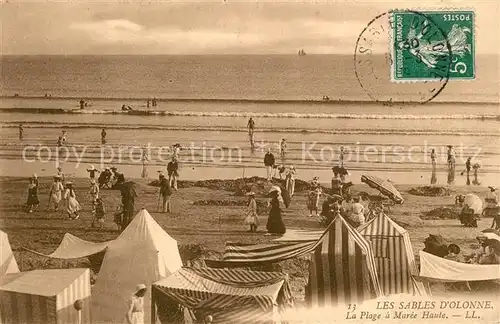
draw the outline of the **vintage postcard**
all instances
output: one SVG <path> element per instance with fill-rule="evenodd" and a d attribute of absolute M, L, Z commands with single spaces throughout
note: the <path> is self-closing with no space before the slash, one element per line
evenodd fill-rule
<path fill-rule="evenodd" d="M 444 0 L 214 1 L 108 0 L 104 1 L 0 0 L 0 230 L 0 323 L 50 323 L 155 323 L 367 323 L 500 323 L 500 3 L 492 0 Z"/>

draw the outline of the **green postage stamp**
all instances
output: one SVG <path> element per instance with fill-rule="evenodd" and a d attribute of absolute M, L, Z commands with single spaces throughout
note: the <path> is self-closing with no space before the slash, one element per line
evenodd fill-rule
<path fill-rule="evenodd" d="M 455 10 L 417 11 L 405 10 L 405 11 L 391 11 L 391 30 L 392 36 L 390 45 L 392 49 L 391 80 L 396 82 L 413 81 L 440 81 L 444 79 L 457 80 L 470 80 L 475 78 L 475 45 L 474 24 L 475 16 L 473 10 Z"/>

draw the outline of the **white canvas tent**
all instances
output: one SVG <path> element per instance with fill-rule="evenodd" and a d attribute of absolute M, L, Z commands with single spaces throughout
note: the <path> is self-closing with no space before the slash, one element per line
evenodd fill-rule
<path fill-rule="evenodd" d="M 18 273 L 19 269 L 17 263 L 15 259 L 8 239 L 8 235 L 4 232 L 0 230 L 0 243 L 1 247 L 0 254 L 0 277 L 1 277 L 7 274 L 14 273 Z"/>
<path fill-rule="evenodd" d="M 66 234 L 61 244 L 54 253 L 45 256 L 50 257 L 67 259 L 88 256 L 106 250 L 104 258 L 94 286 L 92 290 L 92 309 L 93 319 L 97 322 L 115 323 L 124 321 L 128 301 L 134 292 L 136 285 L 142 283 L 149 287 L 154 282 L 169 275 L 182 267 L 182 263 L 176 240 L 167 234 L 145 209 L 142 209 L 134 218 L 125 230 L 115 240 L 101 243 L 87 242 L 69 234 Z M 149 307 L 145 307 L 145 322 L 150 323 Z M 150 293 L 149 288 L 145 298 L 145 305 L 150 305 Z"/>

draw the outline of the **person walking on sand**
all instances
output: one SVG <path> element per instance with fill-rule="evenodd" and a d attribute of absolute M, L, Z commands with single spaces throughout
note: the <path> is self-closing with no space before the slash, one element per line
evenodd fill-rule
<path fill-rule="evenodd" d="M 99 194 L 100 190 L 98 185 L 95 179 L 91 177 L 90 181 L 90 185 L 89 192 L 91 199 L 92 208 L 92 212 L 95 213 L 96 209 L 97 199 L 99 198 Z"/>
<path fill-rule="evenodd" d="M 282 137 L 280 144 L 280 154 L 283 165 L 284 164 L 286 152 L 286 140 L 283 138 Z"/>
<path fill-rule="evenodd" d="M 106 136 L 107 134 L 105 129 L 103 128 L 101 132 L 101 143 L 102 145 L 106 144 Z"/>
<path fill-rule="evenodd" d="M 19 124 L 19 140 L 23 140 L 24 135 L 24 131 L 23 126 L 22 124 Z"/>
<path fill-rule="evenodd" d="M 58 174 L 54 176 L 54 180 L 51 186 L 50 192 L 49 195 L 49 200 L 54 205 L 54 209 L 57 213 L 59 206 L 59 205 L 62 199 L 62 194 L 64 190 L 64 187 L 61 182 L 61 176 Z"/>
<path fill-rule="evenodd" d="M 247 215 L 244 222 L 245 224 L 250 226 L 249 232 L 257 232 L 257 228 L 259 224 L 259 220 L 257 212 L 257 203 L 255 197 L 255 193 L 253 192 L 249 192 L 245 195 L 249 197 L 247 208 Z"/>
<path fill-rule="evenodd" d="M 144 179 L 148 177 L 148 174 L 146 164 L 149 160 L 147 156 L 146 150 L 143 148 L 141 152 L 141 157 L 142 167 L 141 178 L 143 178 Z"/>
<path fill-rule="evenodd" d="M 90 168 L 87 169 L 87 171 L 89 174 L 90 179 L 95 179 L 96 177 L 95 178 L 96 173 L 100 173 L 100 171 L 96 169 L 94 165 L 91 165 Z"/>
<path fill-rule="evenodd" d="M 28 191 L 27 204 L 26 202 L 28 213 L 32 213 L 34 209 L 38 207 L 39 203 L 38 192 L 38 184 L 35 178 L 33 176 L 30 180 L 28 187 Z"/>
<path fill-rule="evenodd" d="M 102 228 L 104 223 L 105 211 L 104 202 L 103 204 L 102 198 L 97 198 L 96 201 L 94 218 L 91 225 L 91 228 Z"/>
<path fill-rule="evenodd" d="M 65 176 L 63 172 L 62 167 L 58 166 L 60 167 L 57 167 L 57 173 L 56 175 L 60 177 L 61 184 L 65 182 Z"/>
<path fill-rule="evenodd" d="M 247 126 L 249 134 L 249 139 L 251 147 L 254 147 L 254 137 L 255 123 L 252 117 L 250 117 L 248 121 Z"/>
<path fill-rule="evenodd" d="M 318 216 L 319 216 L 318 212 L 320 205 L 320 199 L 322 192 L 321 187 L 318 182 L 310 191 L 308 197 L 307 203 L 307 207 L 309 211 L 309 217 L 313 217 L 313 212 Z"/>
<path fill-rule="evenodd" d="M 468 157 L 465 164 L 465 170 L 461 172 L 461 175 L 463 175 L 465 171 L 466 173 L 466 185 L 470 185 L 470 172 L 472 164 L 471 161 L 472 158 L 470 157 Z"/>
<path fill-rule="evenodd" d="M 455 175 L 455 153 L 452 145 L 448 145 L 447 159 L 448 167 L 448 179 L 447 183 L 449 184 L 453 184 L 454 183 Z"/>
<path fill-rule="evenodd" d="M 73 188 L 73 183 L 71 182 L 66 182 L 66 189 L 63 197 L 66 201 L 66 209 L 68 214 L 68 218 L 70 219 L 74 219 L 75 220 L 79 218 L 79 212 L 81 209 L 81 207 L 78 201 L 77 201 L 75 192 Z"/>
<path fill-rule="evenodd" d="M 437 181 L 436 172 L 437 160 L 436 156 L 435 149 L 432 149 L 430 154 L 432 170 L 431 175 L 431 184 L 435 184 Z"/>
<path fill-rule="evenodd" d="M 171 200 L 172 192 L 170 184 L 170 181 L 167 180 L 163 174 L 160 174 L 160 191 L 159 193 L 161 197 L 162 201 L 162 212 L 165 213 L 170 213 L 172 212 L 171 207 Z"/>
<path fill-rule="evenodd" d="M 286 174 L 285 185 L 286 189 L 288 192 L 290 197 L 294 196 L 295 184 L 296 170 L 293 165 L 290 165 L 290 166 Z"/>
<path fill-rule="evenodd" d="M 169 183 L 171 187 L 172 188 L 177 191 L 178 189 L 177 184 L 177 180 L 179 176 L 178 169 L 178 164 L 177 160 L 174 156 L 171 161 L 168 163 L 167 167 L 167 171 L 169 179 Z"/>
<path fill-rule="evenodd" d="M 278 198 L 280 194 L 278 190 L 273 187 L 270 192 L 269 195 L 271 199 L 270 204 L 270 208 L 269 215 L 266 226 L 267 231 L 267 235 L 282 235 L 286 233 L 286 229 L 282 219 L 280 206 L 280 202 Z"/>
<path fill-rule="evenodd" d="M 269 182 L 272 178 L 273 171 L 273 167 L 275 164 L 275 158 L 273 154 L 272 155 L 271 150 L 269 147 L 268 150 L 264 157 L 264 163 L 266 170 L 267 179 Z"/>
<path fill-rule="evenodd" d="M 146 293 L 147 289 L 146 284 L 137 284 L 135 291 L 130 300 L 129 303 L 128 309 L 126 314 L 126 318 L 127 324 L 144 324 L 144 297 Z"/>

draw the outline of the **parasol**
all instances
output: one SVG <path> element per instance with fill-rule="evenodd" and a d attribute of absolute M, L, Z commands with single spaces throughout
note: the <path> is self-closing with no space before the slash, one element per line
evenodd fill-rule
<path fill-rule="evenodd" d="M 483 208 L 483 204 L 482 199 L 477 196 L 477 195 L 468 193 L 464 197 L 464 205 L 473 210 L 475 214 L 481 214 Z"/>
<path fill-rule="evenodd" d="M 401 204 L 405 201 L 399 192 L 389 181 L 383 180 L 377 177 L 369 175 L 361 175 L 361 182 L 365 183 L 370 187 L 378 190 L 379 192 L 388 197 L 396 203 Z"/>

